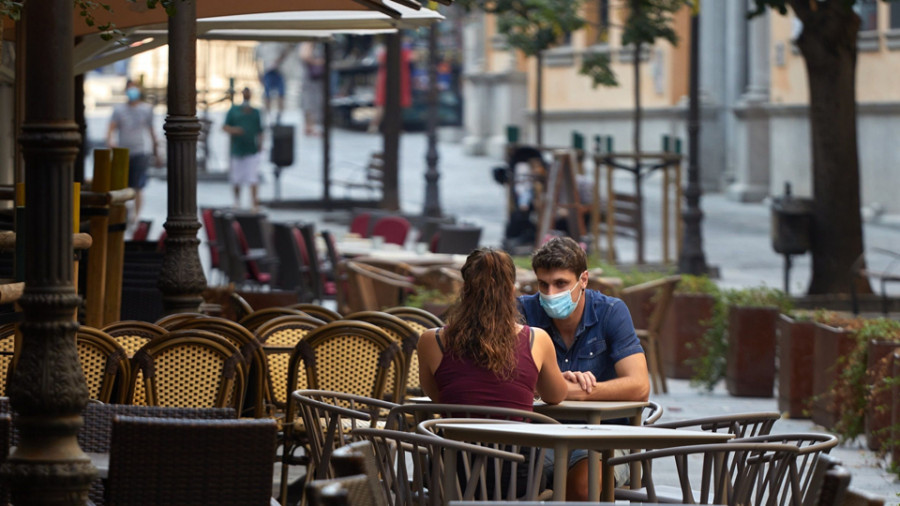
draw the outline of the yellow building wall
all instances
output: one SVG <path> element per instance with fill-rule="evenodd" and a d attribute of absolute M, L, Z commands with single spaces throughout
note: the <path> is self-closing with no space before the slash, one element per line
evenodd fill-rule
<path fill-rule="evenodd" d="M 619 85 L 615 87 L 593 87 L 590 78 L 579 73 L 582 53 L 592 46 L 597 36 L 595 28 L 589 27 L 572 34 L 571 46 L 550 50 L 562 51 L 571 50 L 574 54 L 574 63 L 570 65 L 544 65 L 544 85 L 543 108 L 548 112 L 556 110 L 565 111 L 588 109 L 615 110 L 633 109 L 634 103 L 634 71 L 632 62 L 619 62 L 620 44 L 625 13 L 623 9 L 612 9 L 608 45 L 611 51 L 612 67 Z M 674 17 L 673 22 L 679 37 L 678 45 L 674 46 L 663 40 L 650 49 L 650 60 L 641 63 L 641 100 L 644 107 L 668 107 L 676 105 L 688 92 L 690 29 L 690 10 L 685 8 Z M 657 93 L 653 73 L 654 60 L 659 49 L 663 53 L 663 92 Z M 537 69 L 535 58 L 527 58 L 527 75 L 529 91 L 536 88 Z M 536 105 L 535 93 L 530 93 L 528 105 L 533 109 Z M 490 22 L 486 24 L 494 34 L 495 24 Z M 597 15 L 586 12 L 585 17 L 590 20 Z"/>
<path fill-rule="evenodd" d="M 790 104 L 808 104 L 808 84 L 805 64 L 801 54 L 793 48 L 791 37 L 795 24 L 793 15 L 782 16 L 773 12 L 770 25 L 771 99 L 773 103 Z M 888 28 L 889 4 L 879 3 L 879 51 L 859 51 L 857 62 L 857 103 L 900 101 L 900 87 L 896 86 L 900 72 L 900 50 L 887 50 L 883 34 Z M 781 52 L 784 56 L 784 65 L 779 64 L 778 59 Z"/>

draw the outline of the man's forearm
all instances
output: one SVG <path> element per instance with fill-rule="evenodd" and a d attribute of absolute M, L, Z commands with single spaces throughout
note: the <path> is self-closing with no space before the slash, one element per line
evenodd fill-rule
<path fill-rule="evenodd" d="M 569 400 L 621 401 L 647 401 L 649 394 L 649 386 L 646 381 L 642 381 L 636 378 L 624 377 L 596 383 L 589 394 L 575 384 L 574 386 L 570 383 L 567 398 Z"/>

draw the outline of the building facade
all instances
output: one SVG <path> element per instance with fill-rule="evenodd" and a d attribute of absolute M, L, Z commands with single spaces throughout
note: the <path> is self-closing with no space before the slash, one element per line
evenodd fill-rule
<path fill-rule="evenodd" d="M 701 0 L 700 36 L 701 152 L 699 163 L 705 191 L 721 191 L 739 201 L 755 202 L 783 192 L 784 182 L 791 182 L 796 195 L 809 196 L 812 192 L 808 92 L 804 60 L 793 42 L 803 27 L 790 13 L 785 17 L 773 11 L 748 20 L 753 0 Z M 622 1 L 586 0 L 584 15 L 589 27 L 571 35 L 565 43 L 544 53 L 544 143 L 553 146 L 569 146 L 572 130 L 587 136 L 608 135 L 614 139 L 614 151 L 631 151 L 633 147 L 634 82 L 633 71 L 634 50 L 621 45 L 621 27 L 628 12 Z M 894 85 L 900 68 L 900 5 L 871 0 L 857 0 L 856 9 L 862 20 L 857 68 L 858 131 L 862 203 L 873 213 L 900 214 L 900 201 L 892 197 L 900 183 L 900 171 L 894 167 L 900 158 L 900 143 L 890 141 L 900 129 L 900 88 Z M 507 124 L 520 126 L 523 142 L 534 141 L 535 63 L 506 48 L 491 16 L 474 13 L 464 36 L 466 111 L 464 144 L 468 153 L 502 157 Z M 663 134 L 686 139 L 687 96 L 689 81 L 690 12 L 686 7 L 671 20 L 680 40 L 675 47 L 662 40 L 640 54 L 641 100 L 644 109 L 641 145 L 644 151 L 659 151 Z M 579 74 L 582 56 L 593 51 L 608 54 L 620 86 L 612 88 L 593 88 L 588 77 Z"/>

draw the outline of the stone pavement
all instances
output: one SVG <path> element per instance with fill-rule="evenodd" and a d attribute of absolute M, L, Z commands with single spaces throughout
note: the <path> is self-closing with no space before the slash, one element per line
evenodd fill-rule
<path fill-rule="evenodd" d="M 769 207 L 765 204 L 742 204 L 730 201 L 721 194 L 707 194 L 702 198 L 704 247 L 708 263 L 719 267 L 721 285 L 732 287 L 766 285 L 781 288 L 783 258 L 772 251 L 769 233 Z M 482 245 L 499 246 L 504 231 L 506 200 L 504 188 L 493 181 L 490 169 L 503 162 L 489 158 L 464 156 L 459 144 L 443 142 L 439 144 L 441 204 L 444 213 L 483 227 Z M 730 397 L 721 386 L 709 394 L 691 387 L 687 381 L 670 379 L 670 394 L 651 396 L 665 408 L 663 421 L 738 412 L 776 410 L 776 399 L 753 399 Z M 295 165 L 283 171 L 281 195 L 284 199 L 314 198 L 322 195 L 321 138 L 303 137 L 295 114 L 285 112 L 285 122 L 298 125 Z M 885 470 L 886 462 L 855 441 L 843 445 L 834 451 L 853 472 L 852 485 L 885 497 L 889 504 L 900 503 L 900 480 Z M 408 213 L 421 212 L 424 203 L 425 137 L 422 133 L 405 134 L 401 141 L 400 193 L 402 210 Z M 359 132 L 335 131 L 332 142 L 333 180 L 362 178 L 362 168 L 371 153 L 381 149 L 381 137 Z M 646 183 L 647 256 L 649 262 L 660 261 L 659 220 L 659 177 L 653 175 Z M 900 252 L 900 228 L 896 217 L 883 217 L 881 223 L 866 223 L 865 230 L 867 252 L 876 246 Z M 166 182 L 152 178 L 145 190 L 145 208 L 142 218 L 153 219 L 152 239 L 161 232 L 166 213 Z M 336 213 L 272 209 L 267 211 L 273 221 L 311 221 L 340 235 L 347 229 Z M 198 206 L 231 206 L 233 201 L 227 182 L 201 181 L 198 185 Z M 227 166 L 227 140 L 221 132 L 221 115 L 214 114 L 210 162 L 211 169 L 223 172 Z M 802 293 L 809 278 L 809 256 L 795 257 L 791 286 L 792 294 Z M 782 420 L 776 426 L 779 432 L 822 430 L 807 420 Z M 89 118 L 89 137 L 94 140 L 101 138 L 106 130 L 108 115 L 99 114 Z M 871 268 L 900 270 L 900 265 L 892 265 L 889 257 L 872 252 L 868 257 Z M 272 199 L 274 194 L 272 171 L 267 165 L 263 171 L 265 178 L 260 190 L 262 200 Z M 634 243 L 621 239 L 616 249 L 622 262 L 634 261 Z M 201 259 L 208 265 L 208 249 L 201 245 Z M 344 189 L 333 188 L 333 197 L 345 197 Z M 893 295 L 900 295 L 900 286 L 891 287 Z M 357 191 L 346 196 L 367 196 Z"/>

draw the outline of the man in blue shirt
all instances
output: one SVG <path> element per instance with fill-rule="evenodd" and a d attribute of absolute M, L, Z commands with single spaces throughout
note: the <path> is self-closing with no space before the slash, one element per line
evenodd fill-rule
<path fill-rule="evenodd" d="M 588 278 L 586 254 L 572 238 L 561 237 L 550 240 L 532 255 L 532 267 L 538 280 L 539 293 L 519 297 L 521 311 L 528 324 L 547 331 L 554 344 L 560 369 L 569 384 L 568 400 L 614 400 L 647 401 L 650 389 L 648 370 L 643 350 L 636 335 L 629 311 L 622 301 L 587 288 Z M 568 500 L 585 501 L 588 483 L 586 452 L 573 452 L 570 462 L 566 496 Z"/>

